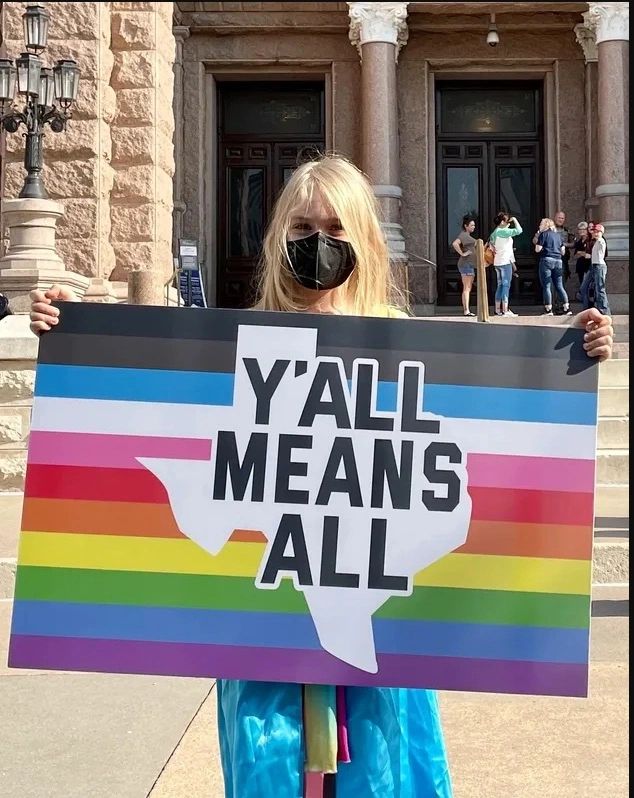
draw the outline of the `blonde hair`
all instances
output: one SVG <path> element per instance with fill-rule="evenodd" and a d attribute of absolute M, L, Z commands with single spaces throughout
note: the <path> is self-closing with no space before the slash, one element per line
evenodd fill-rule
<path fill-rule="evenodd" d="M 333 305 L 342 312 L 360 316 L 385 315 L 391 305 L 401 307 L 406 304 L 402 293 L 395 284 L 384 234 L 380 226 L 378 206 L 368 180 L 358 168 L 341 156 L 331 154 L 301 164 L 292 175 L 278 198 L 264 239 L 262 256 L 259 267 L 257 309 L 284 311 L 303 311 L 307 309 L 300 288 L 292 274 L 287 248 L 287 242 L 292 216 L 309 204 L 316 192 L 339 220 L 354 251 L 356 258 L 356 267 L 346 282 L 334 291 Z"/>
<path fill-rule="evenodd" d="M 540 223 L 539 228 L 540 232 L 547 230 L 556 230 L 556 226 L 554 222 L 551 218 L 543 218 Z"/>

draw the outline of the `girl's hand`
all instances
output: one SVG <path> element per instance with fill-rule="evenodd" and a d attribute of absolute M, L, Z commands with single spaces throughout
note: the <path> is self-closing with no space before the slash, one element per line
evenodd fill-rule
<path fill-rule="evenodd" d="M 601 314 L 597 308 L 590 308 L 576 315 L 573 320 L 573 326 L 586 329 L 586 333 L 584 337 L 584 348 L 589 357 L 597 357 L 601 363 L 610 358 L 612 354 L 614 334 L 611 317 Z"/>
<path fill-rule="evenodd" d="M 30 317 L 31 321 L 30 328 L 32 332 L 38 335 L 45 331 L 51 330 L 59 322 L 59 309 L 52 307 L 51 302 L 55 300 L 70 301 L 80 301 L 74 292 L 70 288 L 56 284 L 46 291 L 36 290 L 31 291 L 30 295 L 31 301 L 31 308 Z"/>

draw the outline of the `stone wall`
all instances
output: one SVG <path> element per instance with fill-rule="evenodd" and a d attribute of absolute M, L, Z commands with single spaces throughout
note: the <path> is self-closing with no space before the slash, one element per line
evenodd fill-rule
<path fill-rule="evenodd" d="M 0 321 L 0 492 L 22 490 L 26 460 L 26 454 L 33 394 L 37 340 L 28 330 L 28 319 L 24 316 L 11 316 Z"/>
<path fill-rule="evenodd" d="M 111 199 L 111 240 L 115 251 L 116 265 L 113 279 L 124 279 L 127 272 L 157 269 L 166 281 L 172 271 L 172 225 L 174 161 L 172 140 L 174 129 L 174 120 L 172 106 L 175 44 L 172 32 L 172 3 L 114 3 L 112 7 L 112 48 L 114 63 L 111 83 L 116 92 L 116 110 L 112 125 L 112 165 L 114 169 L 114 181 Z"/>
<path fill-rule="evenodd" d="M 59 251 L 67 268 L 93 278 L 125 280 L 130 270 L 158 270 L 167 277 L 172 267 L 172 237 L 173 115 L 172 110 L 174 41 L 171 31 L 172 2 L 112 3 L 49 3 L 51 16 L 49 45 L 43 56 L 48 64 L 61 57 L 74 57 L 81 69 L 78 100 L 66 132 L 54 134 L 47 128 L 44 144 L 44 182 L 51 197 L 64 203 L 66 214 L 58 229 Z M 5 196 L 16 197 L 23 183 L 23 139 L 20 133 L 7 137 L 7 151 L 4 168 Z M 5 44 L 12 58 L 23 50 L 22 14 L 27 3 L 3 2 L 2 25 Z M 97 290 L 90 298 L 101 299 Z"/>

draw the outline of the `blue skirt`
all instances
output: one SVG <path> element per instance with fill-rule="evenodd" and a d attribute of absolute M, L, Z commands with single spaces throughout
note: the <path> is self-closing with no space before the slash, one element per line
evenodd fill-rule
<path fill-rule="evenodd" d="M 336 781 L 336 798 L 451 798 L 452 792 L 436 694 L 426 690 L 348 687 L 345 691 L 351 762 L 339 765 Z M 217 680 L 219 740 L 226 798 L 302 798 L 304 783 L 304 754 L 301 685 L 243 681 Z"/>

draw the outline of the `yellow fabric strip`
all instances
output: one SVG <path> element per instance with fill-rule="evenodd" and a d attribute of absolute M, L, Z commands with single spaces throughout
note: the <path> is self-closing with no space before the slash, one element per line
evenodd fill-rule
<path fill-rule="evenodd" d="M 337 769 L 338 742 L 337 735 L 336 704 L 336 690 L 335 686 L 311 685 L 305 685 L 303 708 L 305 751 L 305 771 L 310 772 L 335 773 Z"/>
<path fill-rule="evenodd" d="M 265 547 L 262 543 L 228 542 L 217 556 L 210 555 L 190 540 L 139 537 L 30 532 L 21 532 L 18 565 L 89 569 L 201 574 L 208 575 L 254 577 L 257 573 Z M 591 565 L 589 561 L 561 559 L 459 554 L 450 554 L 416 575 L 414 581 L 415 586 L 425 586 L 572 594 L 589 594 L 591 581 Z"/>

